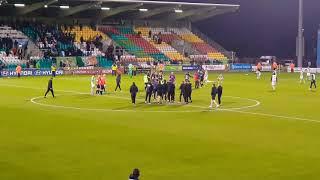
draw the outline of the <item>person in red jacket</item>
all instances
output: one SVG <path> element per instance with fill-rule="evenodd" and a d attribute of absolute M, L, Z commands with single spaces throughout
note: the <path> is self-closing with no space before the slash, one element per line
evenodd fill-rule
<path fill-rule="evenodd" d="M 199 77 L 199 73 L 197 72 L 194 73 L 195 89 L 198 89 L 200 84 Z"/>

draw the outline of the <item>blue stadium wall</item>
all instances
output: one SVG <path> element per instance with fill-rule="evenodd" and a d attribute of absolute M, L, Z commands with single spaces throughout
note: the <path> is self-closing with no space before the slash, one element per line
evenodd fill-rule
<path fill-rule="evenodd" d="M 320 28 L 318 31 L 318 35 L 317 48 L 317 68 L 320 68 Z"/>

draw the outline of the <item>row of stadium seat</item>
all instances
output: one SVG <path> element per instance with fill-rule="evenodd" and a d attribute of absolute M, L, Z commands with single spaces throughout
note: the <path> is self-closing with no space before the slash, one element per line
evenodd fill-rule
<path fill-rule="evenodd" d="M 173 61 L 177 61 L 181 60 L 183 61 L 187 59 L 181 55 L 178 51 L 173 48 L 173 47 L 166 43 L 166 41 L 162 42 L 160 43 L 162 44 L 155 43 L 149 36 L 153 34 L 154 33 L 162 38 L 161 36 L 164 32 L 164 28 L 154 28 L 142 27 L 138 27 L 134 29 L 136 33 L 141 33 L 142 37 L 146 40 L 159 51 L 169 58 L 169 59 Z M 151 34 L 148 33 L 152 32 L 151 33 Z M 159 35 L 160 32 L 161 35 Z M 165 34 L 168 35 L 170 34 Z"/>

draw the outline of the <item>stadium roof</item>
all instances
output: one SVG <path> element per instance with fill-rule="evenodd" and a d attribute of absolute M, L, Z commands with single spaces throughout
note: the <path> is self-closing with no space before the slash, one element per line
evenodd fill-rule
<path fill-rule="evenodd" d="M 197 2 L 184 2 L 162 1 L 132 0 L 45 0 L 47 1 L 39 0 L 0 0 L 0 16 L 16 16 L 29 17 L 68 18 L 91 18 L 102 21 L 109 18 L 116 19 L 131 19 L 154 20 L 164 20 L 168 21 L 187 20 L 193 22 L 203 20 L 218 15 L 237 11 L 241 5 L 229 4 L 201 3 Z"/>

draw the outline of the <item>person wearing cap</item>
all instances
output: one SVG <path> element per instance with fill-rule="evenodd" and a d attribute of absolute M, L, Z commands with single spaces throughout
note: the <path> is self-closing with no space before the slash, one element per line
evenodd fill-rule
<path fill-rule="evenodd" d="M 50 91 L 54 99 L 55 95 L 54 97 L 53 82 L 52 84 L 53 78 L 51 77 L 48 82 L 48 85 L 47 90 L 44 97 L 45 99 L 47 95 L 49 91 Z"/>
<path fill-rule="evenodd" d="M 130 88 L 130 91 L 132 103 L 133 104 L 135 105 L 136 103 L 136 95 L 138 92 L 138 88 L 135 83 L 134 81 Z"/>

